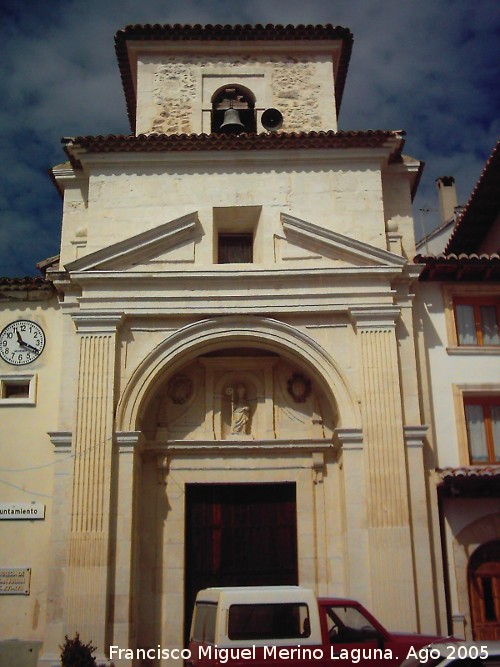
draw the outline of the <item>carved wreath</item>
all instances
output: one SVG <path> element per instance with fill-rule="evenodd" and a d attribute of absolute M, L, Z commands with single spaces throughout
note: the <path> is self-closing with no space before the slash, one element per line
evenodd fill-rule
<path fill-rule="evenodd" d="M 185 375 L 176 375 L 168 383 L 167 395 L 174 404 L 182 405 L 192 396 L 193 386 L 192 380 Z"/>
<path fill-rule="evenodd" d="M 295 403 L 304 403 L 311 394 L 311 382 L 303 373 L 294 373 L 291 378 L 287 382 L 287 388 Z"/>

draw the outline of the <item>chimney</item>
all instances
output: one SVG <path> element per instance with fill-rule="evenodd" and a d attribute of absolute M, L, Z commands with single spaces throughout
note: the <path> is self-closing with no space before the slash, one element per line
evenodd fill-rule
<path fill-rule="evenodd" d="M 441 223 L 443 224 L 455 218 L 455 209 L 457 206 L 457 196 L 455 183 L 455 179 L 450 176 L 443 176 L 436 179 L 436 183 L 438 191 L 439 207 Z"/>

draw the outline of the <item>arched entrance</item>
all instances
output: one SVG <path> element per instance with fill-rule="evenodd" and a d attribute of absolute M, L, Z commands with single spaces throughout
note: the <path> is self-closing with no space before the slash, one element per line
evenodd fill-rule
<path fill-rule="evenodd" d="M 473 633 L 474 640 L 500 640 L 500 539 L 481 546 L 474 552 L 470 560 L 468 573 Z"/>
<path fill-rule="evenodd" d="M 223 317 L 190 325 L 170 336 L 138 366 L 122 396 L 117 416 L 119 425 L 144 436 L 140 476 L 141 495 L 137 513 L 138 568 L 138 640 L 142 646 L 175 645 L 187 631 L 193 598 L 199 588 L 210 585 L 299 583 L 311 587 L 331 585 L 332 576 L 343 579 L 338 566 L 332 575 L 332 560 L 343 562 L 342 482 L 332 435 L 341 423 L 359 425 L 359 412 L 354 395 L 330 358 L 315 341 L 290 325 L 264 318 Z M 327 507 L 333 504 L 341 510 L 327 520 Z"/>

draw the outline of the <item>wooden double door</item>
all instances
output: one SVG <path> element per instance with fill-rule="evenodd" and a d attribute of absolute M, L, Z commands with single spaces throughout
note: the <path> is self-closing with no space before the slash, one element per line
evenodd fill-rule
<path fill-rule="evenodd" d="M 493 541 L 478 548 L 472 556 L 469 565 L 469 587 L 472 617 L 473 635 L 475 640 L 500 640 L 500 541 Z"/>
<path fill-rule="evenodd" d="M 298 584 L 296 487 L 294 483 L 278 483 L 274 484 L 187 484 L 186 489 L 186 531 L 185 630 L 189 632 L 189 624 L 194 601 L 198 590 L 212 586 L 292 585 Z"/>

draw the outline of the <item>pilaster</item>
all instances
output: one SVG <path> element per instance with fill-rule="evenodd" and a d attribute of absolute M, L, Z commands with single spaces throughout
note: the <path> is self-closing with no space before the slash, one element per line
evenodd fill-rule
<path fill-rule="evenodd" d="M 78 630 L 83 641 L 92 641 L 98 650 L 98 662 L 107 650 L 108 644 L 107 626 L 110 582 L 108 565 L 109 554 L 110 511 L 113 444 L 113 420 L 117 330 L 122 318 L 122 313 L 106 311 L 74 314 L 73 318 L 80 338 L 75 425 L 74 432 L 74 474 L 66 600 L 65 632 L 72 636 Z"/>
<path fill-rule="evenodd" d="M 402 400 L 399 373 L 395 326 L 400 313 L 399 308 L 390 307 L 354 309 L 350 312 L 359 340 L 360 365 L 362 376 L 362 405 L 367 491 L 367 521 L 369 536 L 373 606 L 375 613 L 390 626 L 413 631 L 417 627 L 412 541 L 409 512 L 409 501 L 403 429 Z"/>
<path fill-rule="evenodd" d="M 435 561 L 431 543 L 431 531 L 428 515 L 428 502 L 423 450 L 425 436 L 429 427 L 424 425 L 404 426 L 404 435 L 407 452 L 411 518 L 414 552 L 415 583 L 418 600 L 419 623 L 417 628 L 420 632 L 429 633 L 435 633 L 438 626 L 438 619 L 434 611 L 438 608 L 435 602 L 436 594 L 434 583 L 436 579 L 433 565 Z"/>
<path fill-rule="evenodd" d="M 370 609 L 372 605 L 370 580 L 369 539 L 367 524 L 367 506 L 363 438 L 362 429 L 349 429 L 345 428 L 335 430 L 335 441 L 340 451 L 344 497 L 344 527 L 346 556 L 345 560 L 346 576 L 346 595 L 362 601 Z"/>
<path fill-rule="evenodd" d="M 324 484 L 325 462 L 325 456 L 323 451 L 312 452 L 312 492 L 313 496 L 315 553 L 316 590 L 320 596 L 326 596 L 329 591 L 328 561 L 327 538 L 327 516 Z"/>
<path fill-rule="evenodd" d="M 41 667 L 46 665 L 51 667 L 55 664 L 60 665 L 60 645 L 64 638 L 64 618 L 63 614 L 64 586 L 67 572 L 68 552 L 68 538 L 70 526 L 70 512 L 71 506 L 73 458 L 72 453 L 72 432 L 58 431 L 47 433 L 54 448 L 54 483 L 51 527 L 47 605 L 47 620 L 42 657 L 37 664 Z"/>
<path fill-rule="evenodd" d="M 135 649 L 137 645 L 137 616 L 138 612 L 137 589 L 137 561 L 138 539 L 136 521 L 137 520 L 142 460 L 141 455 L 144 445 L 144 438 L 142 432 L 119 432 L 115 434 L 116 449 L 118 454 L 116 464 L 116 505 L 112 507 L 112 512 L 116 517 L 116 525 L 113 563 L 115 563 L 113 593 L 113 623 L 111 643 L 121 648 Z M 134 665 L 133 661 L 121 659 L 119 664 Z"/>

